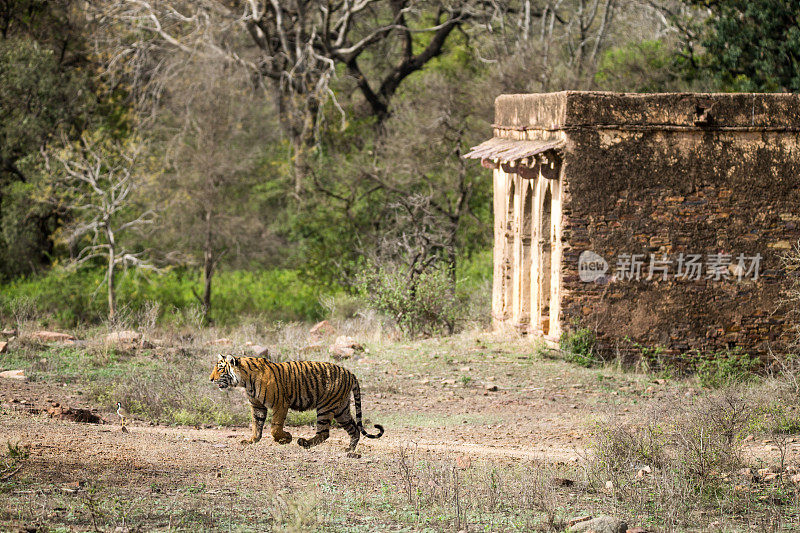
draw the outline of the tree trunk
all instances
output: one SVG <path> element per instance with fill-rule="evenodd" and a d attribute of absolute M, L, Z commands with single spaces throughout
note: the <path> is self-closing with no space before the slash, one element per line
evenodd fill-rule
<path fill-rule="evenodd" d="M 206 222 L 206 235 L 204 249 L 204 290 L 202 302 L 202 312 L 204 320 L 207 322 L 211 306 L 212 286 L 212 279 L 214 271 L 214 261 L 212 244 L 213 242 L 212 237 L 211 210 L 206 212 L 205 220 Z"/>
<path fill-rule="evenodd" d="M 116 315 L 115 273 L 115 246 L 114 233 L 107 229 L 107 235 L 109 246 L 107 273 L 108 302 L 109 312 L 109 319 L 110 321 L 114 319 Z"/>
<path fill-rule="evenodd" d="M 294 184 L 294 193 L 296 197 L 301 198 L 306 176 L 310 173 L 308 161 L 308 154 L 309 148 L 301 135 L 293 137 L 292 141 L 293 153 L 292 157 Z"/>

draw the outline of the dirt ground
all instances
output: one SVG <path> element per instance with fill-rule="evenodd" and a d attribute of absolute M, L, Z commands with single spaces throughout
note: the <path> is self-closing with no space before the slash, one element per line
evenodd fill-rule
<path fill-rule="evenodd" d="M 502 470 L 517 465 L 548 463 L 578 467 L 591 452 L 593 424 L 603 416 L 633 414 L 649 401 L 661 397 L 697 394 L 690 386 L 623 372 L 584 369 L 564 362 L 500 351 L 490 356 L 447 361 L 419 372 L 412 361 L 365 357 L 347 364 L 361 379 L 366 424 L 381 423 L 387 432 L 378 440 L 362 438 L 359 445 L 360 459 L 346 459 L 344 451 L 348 438 L 343 430 L 333 427 L 329 441 L 308 451 L 296 445 L 297 437 L 310 437 L 315 430 L 310 426 L 288 428 L 295 438 L 290 445 L 279 445 L 267 437 L 255 445 L 245 446 L 238 442 L 249 434 L 249 427 L 167 427 L 134 420 L 123 433 L 116 413 L 99 410 L 84 399 L 87 394 L 75 385 L 0 379 L 0 441 L 23 445 L 29 454 L 14 477 L 25 481 L 6 488 L 5 525 L 18 528 L 33 523 L 61 523 L 75 529 L 89 528 L 89 518 L 75 519 L 76 510 L 53 499 L 38 512 L 35 501 L 43 494 L 58 493 L 60 498 L 80 497 L 83 508 L 87 508 L 87 487 L 109 487 L 122 503 L 122 511 L 104 511 L 105 521 L 127 527 L 124 507 L 160 494 L 162 509 L 147 515 L 137 511 L 140 529 L 179 527 L 186 512 L 184 498 L 191 494 L 200 510 L 210 503 L 230 507 L 229 514 L 247 501 L 282 494 L 356 490 L 356 498 L 369 498 L 382 491 L 398 491 L 404 482 L 398 458 L 404 454 L 470 469 L 475 464 Z M 77 423 L 49 416 L 46 411 L 56 405 L 93 409 L 103 418 L 104 424 Z M 213 512 L 198 510 L 204 530 L 222 528 Z M 750 452 L 765 458 L 775 454 L 770 442 L 753 442 Z M 790 445 L 788 462 L 800 460 L 800 442 Z M 380 529 L 395 529 L 396 521 L 379 519 Z M 358 514 L 349 509 L 347 516 L 358 524 Z"/>

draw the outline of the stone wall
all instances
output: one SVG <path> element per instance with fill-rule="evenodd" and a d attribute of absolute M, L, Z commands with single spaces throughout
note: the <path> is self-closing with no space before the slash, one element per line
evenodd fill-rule
<path fill-rule="evenodd" d="M 546 95 L 514 95 L 497 98 L 495 136 L 514 138 L 538 138 L 564 133 L 568 142 L 563 150 L 561 295 L 559 321 L 565 329 L 579 325 L 596 329 L 603 347 L 610 349 L 630 347 L 633 342 L 648 346 L 661 346 L 671 355 L 695 349 L 703 352 L 739 347 L 750 354 L 765 355 L 770 349 L 781 351 L 790 334 L 788 321 L 778 306 L 781 288 L 788 282 L 787 273 L 782 270 L 780 258 L 800 236 L 800 95 L 711 95 L 705 94 L 635 95 L 569 92 Z M 608 273 L 592 282 L 581 281 L 579 255 L 588 249 L 608 261 Z M 698 280 L 676 277 L 680 255 L 701 255 L 702 271 Z M 745 271 L 760 253 L 759 277 L 736 268 L 739 254 L 745 255 Z M 641 270 L 638 281 L 633 268 L 617 268 L 631 259 L 626 254 L 641 256 Z M 656 260 L 672 260 L 671 264 L 655 263 L 668 269 L 664 280 L 662 268 L 648 281 L 652 253 Z M 724 264 L 727 255 L 731 264 L 709 272 L 709 264 Z"/>

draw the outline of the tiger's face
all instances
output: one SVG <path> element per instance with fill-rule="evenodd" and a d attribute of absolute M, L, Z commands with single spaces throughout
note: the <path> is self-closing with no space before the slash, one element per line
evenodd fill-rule
<path fill-rule="evenodd" d="M 232 355 L 224 356 L 219 353 L 217 362 L 214 367 L 210 376 L 210 380 L 218 385 L 219 389 L 223 390 L 229 387 L 236 387 L 240 381 L 236 371 L 238 366 L 238 361 Z"/>

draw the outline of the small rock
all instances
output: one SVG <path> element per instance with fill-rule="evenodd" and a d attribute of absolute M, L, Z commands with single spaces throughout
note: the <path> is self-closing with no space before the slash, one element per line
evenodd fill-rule
<path fill-rule="evenodd" d="M 301 353 L 313 353 L 323 351 L 325 347 L 320 341 L 316 343 L 312 343 L 299 349 Z"/>
<path fill-rule="evenodd" d="M 763 481 L 768 482 L 773 481 L 779 478 L 779 474 L 772 472 L 770 472 L 763 475 L 762 478 Z"/>
<path fill-rule="evenodd" d="M 73 341 L 78 340 L 74 336 L 65 333 L 46 331 L 42 330 L 30 334 L 31 338 L 44 342 L 60 342 Z"/>
<path fill-rule="evenodd" d="M 133 330 L 125 330 L 121 331 L 110 332 L 105 338 L 105 342 L 109 344 L 138 344 L 141 339 L 141 334 Z"/>
<path fill-rule="evenodd" d="M 471 367 L 467 366 L 463 366 L 465 367 L 460 367 L 459 371 L 462 372 L 469 372 L 471 371 Z"/>
<path fill-rule="evenodd" d="M 587 533 L 591 532 L 598 533 L 626 533 L 628 529 L 626 522 L 604 515 L 582 522 L 576 523 L 567 530 L 572 533 Z"/>
<path fill-rule="evenodd" d="M 575 525 L 576 524 L 587 521 L 592 519 L 592 515 L 584 515 L 586 516 L 581 516 L 573 518 L 568 521 L 568 526 L 570 527 Z"/>
<path fill-rule="evenodd" d="M 800 485 L 800 474 L 795 474 L 790 477 L 790 481 L 795 484 L 798 485 Z"/>
<path fill-rule="evenodd" d="M 335 334 L 336 330 L 328 320 L 324 320 L 314 325 L 309 331 L 309 335 L 316 337 L 322 337 Z"/>
<path fill-rule="evenodd" d="M 614 489 L 614 485 L 613 481 L 609 480 L 605 482 L 605 488 L 608 490 L 612 490 Z"/>
<path fill-rule="evenodd" d="M 463 469 L 468 469 L 471 465 L 471 458 L 465 455 L 461 455 L 456 457 L 455 462 L 456 466 L 460 469 L 465 470 Z"/>
<path fill-rule="evenodd" d="M 8 343 L 6 342 L 0 342 L 0 354 L 5 353 L 7 350 Z"/>
<path fill-rule="evenodd" d="M 81 408 L 71 408 L 67 406 L 61 406 L 48 409 L 47 411 L 50 417 L 62 420 L 67 420 L 75 422 L 101 424 L 102 420 L 99 416 L 87 409 Z"/>
<path fill-rule="evenodd" d="M 495 392 L 499 390 L 497 385 L 491 384 L 493 385 L 486 385 L 485 390 L 489 392 Z"/>
<path fill-rule="evenodd" d="M 364 347 L 349 336 L 340 336 L 335 340 L 334 344 L 329 347 L 329 352 L 334 359 L 344 359 L 349 358 L 356 354 L 364 351 Z"/>
<path fill-rule="evenodd" d="M 25 372 L 22 368 L 18 370 L 12 370 L 0 372 L 0 378 L 12 379 L 24 381 L 27 381 L 27 376 L 25 376 Z"/>
<path fill-rule="evenodd" d="M 269 347 L 253 344 L 247 347 L 249 352 L 250 352 L 250 356 L 255 357 L 268 357 L 270 354 Z"/>

